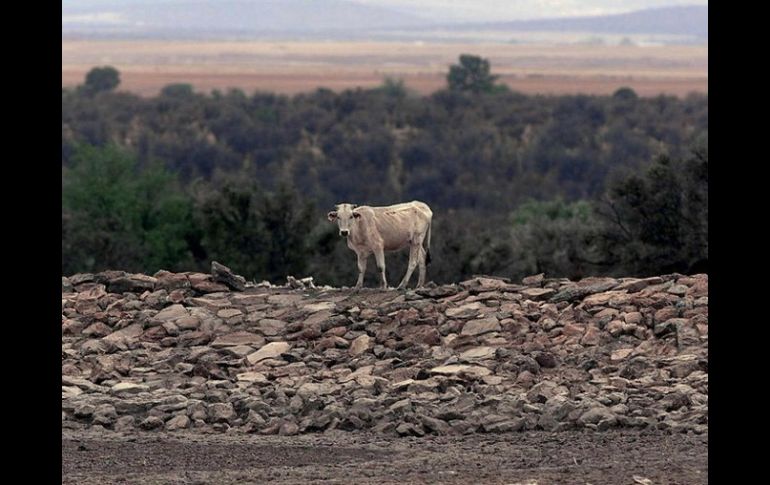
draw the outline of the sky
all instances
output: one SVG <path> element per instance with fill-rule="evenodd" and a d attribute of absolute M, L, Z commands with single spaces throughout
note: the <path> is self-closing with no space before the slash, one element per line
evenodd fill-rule
<path fill-rule="evenodd" d="M 604 15 L 628 12 L 641 9 L 682 5 L 708 5 L 708 0 L 505 0 L 349 0 L 357 3 L 394 8 L 402 12 L 444 20 L 493 21 L 521 20 L 552 17 Z"/>

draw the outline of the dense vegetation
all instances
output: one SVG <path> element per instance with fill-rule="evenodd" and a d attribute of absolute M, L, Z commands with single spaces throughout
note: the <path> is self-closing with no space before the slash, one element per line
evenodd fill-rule
<path fill-rule="evenodd" d="M 218 260 L 251 279 L 283 281 L 286 275 L 314 275 L 317 282 L 346 286 L 355 282 L 355 259 L 324 215 L 338 202 L 378 205 L 420 199 L 435 211 L 429 277 L 437 282 L 452 282 L 480 272 L 517 278 L 539 272 L 572 278 L 594 274 L 635 275 L 706 270 L 708 257 L 708 96 L 642 98 L 626 87 L 609 96 L 526 96 L 495 84 L 487 63 L 467 55 L 447 74 L 448 88 L 426 97 L 414 96 L 401 81 L 388 79 L 377 89 L 336 92 L 324 89 L 291 97 L 259 92 L 249 95 L 237 89 L 201 95 L 185 84 L 168 85 L 157 97 L 143 98 L 117 90 L 120 74 L 111 68 L 96 68 L 78 89 L 62 89 L 62 273 L 116 269 L 153 273 L 158 270 L 207 270 L 211 260 Z M 405 267 L 406 254 L 388 257 L 389 281 L 397 281 Z M 373 270 L 367 284 L 375 282 Z"/>

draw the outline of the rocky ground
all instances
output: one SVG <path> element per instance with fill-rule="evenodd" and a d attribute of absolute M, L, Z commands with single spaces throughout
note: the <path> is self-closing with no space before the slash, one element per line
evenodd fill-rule
<path fill-rule="evenodd" d="M 79 441 L 98 454 L 110 454 L 106 443 L 119 442 L 125 446 L 163 436 L 163 450 L 196 449 L 184 441 L 203 436 L 212 447 L 227 447 L 227 440 L 254 448 L 271 444 L 265 459 L 308 441 L 311 447 L 295 456 L 298 463 L 319 455 L 318 470 L 333 474 L 340 466 L 311 443 L 329 436 L 352 452 L 342 452 L 348 467 L 360 459 L 388 469 L 385 448 L 419 442 L 448 449 L 444 463 L 427 449 L 392 459 L 414 461 L 421 453 L 428 462 L 425 481 L 460 482 L 471 462 L 450 457 L 472 457 L 481 442 L 502 446 L 500 453 L 520 459 L 504 462 L 515 470 L 541 468 L 542 457 L 529 463 L 525 449 L 553 450 L 559 457 L 570 451 L 589 473 L 586 480 L 597 485 L 609 470 L 591 461 L 601 449 L 616 454 L 631 439 L 630 449 L 649 449 L 649 463 L 663 466 L 654 483 L 706 483 L 708 412 L 708 275 L 670 275 L 641 279 L 588 278 L 577 282 L 533 276 L 519 284 L 483 276 L 454 285 L 432 286 L 413 292 L 316 288 L 310 280 L 289 279 L 287 286 L 252 285 L 216 263 L 211 274 L 159 272 L 152 277 L 113 271 L 62 278 L 62 383 L 63 471 L 64 477 L 88 477 L 87 452 L 73 445 Z M 509 479 L 548 478 L 563 484 L 548 470 L 534 476 L 513 473 Z M 458 478 L 434 474 L 449 470 L 457 462 Z M 569 467 L 557 459 L 545 467 Z M 259 483 L 270 475 L 251 475 Z M 303 478 L 287 472 L 287 481 Z M 365 435 L 370 442 L 354 443 Z"/>

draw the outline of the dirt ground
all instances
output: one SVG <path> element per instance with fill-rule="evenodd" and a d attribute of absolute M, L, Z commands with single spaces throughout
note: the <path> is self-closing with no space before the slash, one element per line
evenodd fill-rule
<path fill-rule="evenodd" d="M 536 45 L 382 42 L 364 42 L 172 41 L 78 40 L 62 39 L 62 86 L 74 86 L 82 83 L 87 72 L 94 66 L 112 65 L 121 72 L 121 89 L 148 96 L 157 94 L 163 86 L 173 83 L 188 83 L 201 92 L 237 87 L 250 93 L 257 90 L 289 94 L 314 90 L 321 86 L 337 91 L 357 87 L 370 88 L 381 85 L 386 76 L 404 80 L 407 88 L 426 95 L 446 86 L 446 73 L 461 53 L 473 53 L 490 59 L 493 72 L 512 89 L 529 94 L 611 94 L 620 87 L 629 86 L 642 96 L 655 96 L 662 93 L 685 96 L 688 92 L 708 92 L 708 46 L 656 46 L 652 47 L 557 45 Z"/>
<path fill-rule="evenodd" d="M 62 484 L 202 484 L 291 483 L 366 484 L 446 483 L 523 484 L 590 484 L 594 485 L 655 484 L 708 484 L 708 435 L 677 434 L 671 435 L 660 432 L 621 430 L 602 432 L 534 432 L 452 437 L 397 438 L 358 433 L 335 432 L 290 437 L 253 435 L 178 433 L 143 433 L 124 434 L 107 431 L 62 430 Z"/>

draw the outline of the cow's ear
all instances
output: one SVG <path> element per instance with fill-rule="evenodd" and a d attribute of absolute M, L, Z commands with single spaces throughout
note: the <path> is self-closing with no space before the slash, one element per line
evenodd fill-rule
<path fill-rule="evenodd" d="M 361 216 L 361 214 L 357 212 L 353 212 L 353 217 L 356 218 L 360 218 Z"/>
<path fill-rule="evenodd" d="M 358 207 L 358 205 L 356 204 L 352 204 L 351 208 L 354 209 Z"/>
<path fill-rule="evenodd" d="M 337 217 L 337 211 L 332 211 L 327 214 L 327 217 L 330 222 L 333 222 Z"/>

